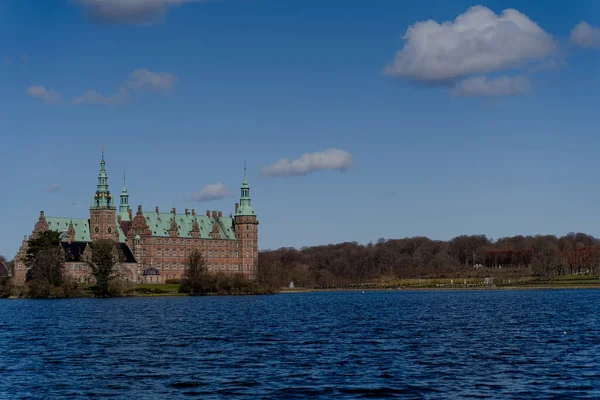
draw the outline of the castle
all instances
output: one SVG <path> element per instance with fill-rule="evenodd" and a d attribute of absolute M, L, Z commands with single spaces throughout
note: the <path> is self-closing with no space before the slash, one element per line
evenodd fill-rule
<path fill-rule="evenodd" d="M 67 255 L 65 266 L 66 273 L 78 282 L 89 283 L 93 281 L 90 268 L 84 261 L 91 253 L 90 244 L 96 240 L 107 239 L 115 241 L 122 251 L 122 260 L 117 266 L 115 273 L 124 279 L 138 283 L 165 283 L 171 279 L 179 279 L 183 277 L 188 257 L 195 248 L 202 253 L 208 272 L 231 274 L 241 274 L 250 279 L 256 279 L 258 256 L 258 220 L 254 209 L 251 204 L 250 187 L 247 181 L 245 167 L 240 202 L 236 203 L 234 215 L 224 216 L 221 211 L 206 211 L 206 215 L 197 215 L 194 209 L 178 214 L 175 208 L 167 212 L 161 212 L 157 206 L 154 211 L 143 211 L 140 204 L 134 214 L 130 208 L 129 196 L 125 181 L 120 197 L 118 212 L 110 192 L 103 150 L 96 191 L 91 202 L 89 218 L 49 217 L 42 211 L 30 237 L 26 236 L 15 258 L 15 281 L 25 282 L 27 270 L 25 263 L 28 241 L 42 231 L 49 230 L 60 232 L 62 236 L 62 245 Z"/>

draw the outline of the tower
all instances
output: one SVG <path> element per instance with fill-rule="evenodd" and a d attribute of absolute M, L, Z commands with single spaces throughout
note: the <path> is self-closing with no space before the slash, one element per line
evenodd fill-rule
<path fill-rule="evenodd" d="M 129 197 L 128 192 L 126 186 L 126 181 L 125 172 L 124 174 L 124 185 L 120 197 L 119 216 L 121 221 L 125 221 L 126 222 L 130 221 L 129 210 L 130 210 L 129 203 Z"/>
<path fill-rule="evenodd" d="M 116 223 L 116 209 L 113 204 L 109 188 L 107 175 L 105 167 L 104 150 L 102 150 L 101 168 L 98 176 L 97 189 L 95 194 L 91 201 L 90 214 L 90 234 L 92 241 L 103 239 L 109 239 L 118 242 L 119 238 L 118 229 Z"/>
<path fill-rule="evenodd" d="M 242 273 L 249 278 L 256 279 L 257 275 L 258 257 L 258 220 L 254 209 L 251 204 L 250 187 L 247 181 L 247 170 L 244 166 L 244 180 L 241 186 L 241 194 L 239 206 L 236 203 L 235 218 L 235 233 L 238 240 L 240 257 L 242 261 Z"/>

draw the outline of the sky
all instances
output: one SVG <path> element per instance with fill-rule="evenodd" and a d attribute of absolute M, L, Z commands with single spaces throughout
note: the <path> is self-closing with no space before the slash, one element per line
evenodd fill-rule
<path fill-rule="evenodd" d="M 424 0 L 417 2 L 378 0 L 208 0 L 57 0 L 44 2 L 0 1 L 0 132 L 2 139 L 0 253 L 11 259 L 43 210 L 47 216 L 89 217 L 89 203 L 95 191 L 101 151 L 104 147 L 111 192 L 118 197 L 126 172 L 131 208 L 221 210 L 228 216 L 239 196 L 245 162 L 254 206 L 259 218 L 259 248 L 271 249 L 418 236 L 446 240 L 462 234 L 484 234 L 493 239 L 518 234 L 564 234 L 575 231 L 600 237 L 599 135 L 600 67 L 600 1 L 567 2 Z"/>

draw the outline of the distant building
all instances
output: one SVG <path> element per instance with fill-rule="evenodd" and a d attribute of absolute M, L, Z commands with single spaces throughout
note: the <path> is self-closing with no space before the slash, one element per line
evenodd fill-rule
<path fill-rule="evenodd" d="M 123 262 L 119 264 L 117 273 L 128 280 L 136 282 L 163 283 L 170 279 L 180 279 L 184 273 L 187 258 L 193 249 L 201 251 L 210 273 L 241 274 L 250 279 L 256 279 L 258 256 L 258 222 L 256 213 L 251 204 L 250 187 L 247 181 L 245 167 L 240 202 L 235 204 L 235 215 L 223 216 L 222 211 L 206 211 L 205 215 L 197 215 L 194 209 L 178 214 L 174 208 L 168 212 L 160 212 L 157 206 L 154 211 L 143 211 L 140 204 L 135 215 L 130 208 L 129 195 L 125 182 L 121 193 L 118 211 L 109 189 L 107 172 L 103 152 L 98 176 L 97 189 L 92 198 L 89 218 L 49 217 L 42 211 L 30 237 L 25 237 L 15 259 L 15 281 L 24 283 L 27 271 L 25 262 L 28 240 L 40 232 L 47 230 L 53 230 L 62 233 L 62 244 L 67 254 L 66 267 L 68 274 L 80 282 L 91 282 L 93 278 L 88 266 L 83 260 L 90 255 L 90 243 L 99 239 L 110 239 L 118 242 L 124 256 Z"/>

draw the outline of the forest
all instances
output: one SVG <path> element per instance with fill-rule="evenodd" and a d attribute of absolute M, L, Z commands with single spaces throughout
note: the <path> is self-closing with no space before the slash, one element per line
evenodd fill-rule
<path fill-rule="evenodd" d="M 583 233 L 571 233 L 561 237 L 547 235 L 506 237 L 494 240 L 482 235 L 462 235 L 447 241 L 434 240 L 424 237 L 416 237 L 400 239 L 380 239 L 375 243 L 364 245 L 355 242 L 300 248 L 283 248 L 276 250 L 267 250 L 259 252 L 259 279 L 276 286 L 286 286 L 293 281 L 296 286 L 312 288 L 328 288 L 346 285 L 386 281 L 397 279 L 486 276 L 500 276 L 505 273 L 514 276 L 533 276 L 540 280 L 550 281 L 558 276 L 571 275 L 598 275 L 600 271 L 600 240 Z"/>

